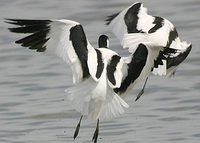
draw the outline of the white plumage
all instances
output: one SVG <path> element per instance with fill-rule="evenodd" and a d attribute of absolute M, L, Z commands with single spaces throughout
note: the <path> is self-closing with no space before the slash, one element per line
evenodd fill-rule
<path fill-rule="evenodd" d="M 89 50 L 88 57 L 88 65 L 91 77 L 87 79 L 82 81 L 71 88 L 65 91 L 69 91 L 70 95 L 69 94 L 69 99 L 73 104 L 77 111 L 81 112 L 83 115 L 87 115 L 90 119 L 97 120 L 98 118 L 102 120 L 106 119 L 110 119 L 124 113 L 124 109 L 129 107 L 129 105 L 119 96 L 113 91 L 114 88 L 119 87 L 120 87 L 123 74 L 121 70 L 123 69 L 116 70 L 116 74 L 121 74 L 121 76 L 115 78 L 119 81 L 115 85 L 111 84 L 107 77 L 107 66 L 109 62 L 113 55 L 117 55 L 118 54 L 108 49 L 102 48 L 101 49 L 97 49 L 101 52 L 102 56 L 102 62 L 104 63 L 104 67 L 101 75 L 99 79 L 97 79 L 96 74 L 98 69 L 97 68 L 98 63 L 97 62 L 97 57 L 96 52 L 91 49 L 91 53 Z"/>
<path fill-rule="evenodd" d="M 156 59 L 160 51 L 164 48 L 153 43 L 147 42 L 139 45 L 135 48 L 136 52 L 127 57 L 121 57 L 115 52 L 106 48 L 100 48 L 96 49 L 91 46 L 85 35 L 83 28 L 78 22 L 67 20 L 24 20 L 8 19 L 8 23 L 18 25 L 21 27 L 14 28 L 10 28 L 10 32 L 23 33 L 31 33 L 31 35 L 17 41 L 15 42 L 25 47 L 49 54 L 53 54 L 64 60 L 70 67 L 72 69 L 74 86 L 66 90 L 69 99 L 75 109 L 83 115 L 87 115 L 91 119 L 95 120 L 100 119 L 109 119 L 117 116 L 123 113 L 125 109 L 130 106 L 119 96 L 125 93 L 135 85 L 139 81 L 148 77 Z M 106 42 L 108 45 L 108 38 Z"/>
<path fill-rule="evenodd" d="M 138 45 L 139 44 L 145 42 L 151 42 L 156 43 L 161 46 L 168 48 L 172 48 L 177 50 L 176 53 L 167 54 L 166 59 L 160 57 L 163 61 L 159 63 L 161 64 L 156 64 L 156 65 L 153 70 L 153 74 L 158 75 L 170 75 L 175 71 L 178 66 L 188 55 L 191 49 L 192 45 L 184 41 L 182 42 L 178 36 L 176 29 L 172 23 L 166 19 L 160 17 L 154 16 L 149 15 L 147 12 L 147 8 L 143 7 L 143 3 L 136 2 L 119 13 L 114 14 L 108 17 L 107 22 L 108 28 L 111 29 L 120 41 L 123 48 L 128 48 L 129 52 L 133 53 Z"/>
<path fill-rule="evenodd" d="M 136 3 L 121 12 L 112 16 L 108 20 L 109 27 L 113 30 L 114 34 L 119 38 L 123 47 L 128 49 L 131 53 L 128 57 L 121 57 L 115 52 L 109 49 L 108 50 L 109 42 L 107 36 L 100 36 L 99 41 L 99 49 L 93 48 L 87 39 L 81 24 L 77 22 L 69 20 L 34 20 L 12 19 L 7 19 L 7 23 L 8 23 L 20 26 L 16 28 L 9 28 L 10 32 L 21 33 L 29 33 L 30 35 L 15 42 L 24 47 L 48 54 L 53 54 L 59 57 L 69 65 L 72 71 L 74 87 L 66 89 L 67 98 L 76 110 L 82 114 L 93 120 L 97 120 L 97 126 L 93 138 L 94 142 L 97 142 L 99 126 L 99 120 L 110 119 L 124 113 L 125 109 L 129 107 L 129 106 L 123 99 L 121 95 L 127 93 L 136 84 L 140 81 L 147 78 L 151 73 L 153 69 L 153 74 L 166 75 L 171 67 L 175 67 L 181 63 L 186 58 L 190 51 L 189 46 L 186 42 L 181 42 L 173 25 L 165 19 L 158 17 L 153 17 L 147 14 L 146 10 L 141 3 Z M 74 136 L 75 139 L 78 133 L 82 116 L 77 127 Z M 170 61 L 172 65 L 168 66 Z"/>

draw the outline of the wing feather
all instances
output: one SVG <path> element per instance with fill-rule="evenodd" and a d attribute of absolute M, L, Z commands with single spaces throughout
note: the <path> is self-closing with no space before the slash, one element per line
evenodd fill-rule
<path fill-rule="evenodd" d="M 166 19 L 156 16 L 152 16 L 147 13 L 147 9 L 145 7 L 144 8 L 142 3 L 140 3 L 136 2 L 130 6 L 119 13 L 115 14 L 111 16 L 106 20 L 107 22 L 108 28 L 111 29 L 116 36 L 120 41 L 120 42 L 123 47 L 124 48 L 128 48 L 129 52 L 134 53 L 134 52 L 139 44 L 145 42 L 152 42 L 167 48 L 170 48 L 177 49 L 177 53 L 168 53 L 171 55 L 167 57 L 169 58 L 162 59 L 158 59 L 158 61 L 155 61 L 155 67 L 153 67 L 157 70 L 154 70 L 153 74 L 160 75 L 166 75 L 172 73 L 171 69 L 175 70 L 178 66 L 188 55 L 192 46 L 190 45 L 192 44 L 187 44 L 185 41 L 181 42 L 178 36 L 176 29 L 172 23 Z M 164 65 L 162 61 L 166 61 L 167 66 Z M 163 57 L 162 53 L 160 53 L 160 57 Z M 166 70 L 162 69 L 166 68 Z"/>
<path fill-rule="evenodd" d="M 27 36 L 26 37 L 16 41 L 17 44 L 21 44 L 21 46 L 26 47 L 30 49 L 36 50 L 38 52 L 42 52 L 55 55 L 59 57 L 69 64 L 73 72 L 73 76 L 74 82 L 75 84 L 83 79 L 88 78 L 90 75 L 87 62 L 88 58 L 88 54 L 89 48 L 93 49 L 89 43 L 87 39 L 82 26 L 78 22 L 67 20 L 36 20 L 14 19 L 7 19 L 7 22 L 11 24 L 18 25 L 19 27 L 14 28 L 10 28 L 8 29 L 12 32 L 19 33 L 27 33 L 31 34 Z"/>

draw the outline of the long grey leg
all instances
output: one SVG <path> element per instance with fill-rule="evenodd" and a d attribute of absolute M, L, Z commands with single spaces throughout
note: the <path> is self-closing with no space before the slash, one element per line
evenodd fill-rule
<path fill-rule="evenodd" d="M 78 123 L 75 131 L 74 134 L 73 138 L 75 139 L 77 136 L 79 132 L 81 122 L 83 115 L 81 115 L 79 123 Z"/>
<path fill-rule="evenodd" d="M 98 143 L 97 142 L 99 131 L 99 118 L 97 121 L 96 129 L 93 136 L 92 141 L 94 141 L 94 143 Z"/>
<path fill-rule="evenodd" d="M 135 100 L 136 101 L 139 99 L 144 92 L 145 87 L 148 79 L 148 77 L 147 77 L 144 84 L 142 89 L 137 96 Z"/>

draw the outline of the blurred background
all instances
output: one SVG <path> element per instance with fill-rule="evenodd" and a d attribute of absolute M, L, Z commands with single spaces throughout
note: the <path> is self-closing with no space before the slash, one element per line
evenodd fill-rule
<path fill-rule="evenodd" d="M 106 16 L 118 12 L 137 1 L 129 0 L 103 0 L 99 1 L 95 0 L 32 0 L 0 0 L 0 142 L 3 143 L 56 143 L 90 143 L 97 122 L 89 121 L 85 118 L 83 119 L 79 137 L 74 141 L 72 137 L 80 116 L 70 105 L 65 99 L 64 89 L 72 86 L 72 74 L 68 66 L 61 60 L 56 57 L 45 56 L 17 45 L 13 43 L 24 35 L 11 33 L 6 29 L 13 26 L 4 22 L 4 18 L 43 19 L 70 19 L 80 22 L 84 27 L 87 37 L 93 46 L 97 48 L 97 42 L 99 34 L 107 34 L 110 38 L 110 43 L 111 49 L 116 51 L 121 55 L 125 55 L 125 51 L 121 49 L 119 42 L 111 32 L 106 31 L 105 22 Z M 142 87 L 142 83 L 135 87 L 127 100 L 130 106 L 126 113 L 117 118 L 109 121 L 101 122 L 100 127 L 99 143 L 182 143 L 199 143 L 200 137 L 200 47 L 199 49 L 200 41 L 200 0 L 180 0 L 176 1 L 172 0 L 143 0 L 145 8 L 146 6 L 150 14 L 163 17 L 171 21 L 176 27 L 181 39 L 193 43 L 193 48 L 189 56 L 178 69 L 174 77 L 167 78 L 151 76 L 147 84 L 144 95 L 136 103 L 134 99 Z"/>

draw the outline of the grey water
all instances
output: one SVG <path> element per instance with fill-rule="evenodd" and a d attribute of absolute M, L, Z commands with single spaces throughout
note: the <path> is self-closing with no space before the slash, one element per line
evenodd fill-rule
<path fill-rule="evenodd" d="M 78 138 L 74 141 L 72 137 L 80 116 L 66 100 L 64 92 L 65 88 L 73 86 L 72 81 L 72 74 L 68 66 L 61 60 L 56 57 L 46 56 L 16 45 L 14 41 L 20 38 L 22 35 L 11 33 L 6 29 L 12 26 L 4 22 L 4 18 L 44 19 L 70 19 L 80 22 L 84 27 L 87 37 L 93 46 L 97 48 L 97 39 L 100 34 L 107 34 L 110 38 L 110 43 L 111 49 L 116 51 L 123 56 L 126 53 L 121 48 L 119 42 L 114 35 L 106 30 L 104 21 L 107 16 L 119 11 L 135 2 L 134 0 L 47 0 L 0 0 L 0 143 L 90 143 L 97 122 L 89 121 L 84 117 Z M 134 100 L 137 94 L 142 87 L 142 83 L 134 88 L 127 100 L 130 106 L 126 113 L 115 119 L 100 123 L 99 143 L 200 143 L 200 45 L 200 0 L 166 0 L 143 0 L 144 6 L 148 7 L 150 14 L 160 16 L 169 19 L 177 28 L 181 39 L 193 43 L 193 48 L 189 56 L 178 69 L 174 77 L 170 78 L 151 76 L 147 84 L 144 95 L 136 103 Z"/>

